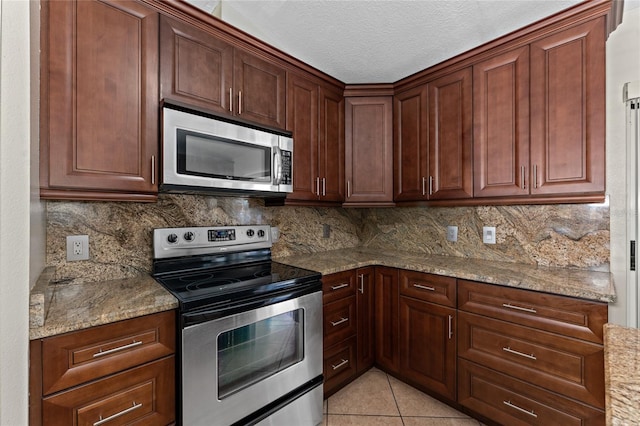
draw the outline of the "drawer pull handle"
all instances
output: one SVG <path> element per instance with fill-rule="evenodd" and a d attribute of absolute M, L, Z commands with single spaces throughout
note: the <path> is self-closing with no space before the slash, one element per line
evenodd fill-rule
<path fill-rule="evenodd" d="M 537 310 L 531 308 L 527 308 L 519 306 L 513 305 L 507 303 L 503 303 L 502 306 L 506 308 L 522 311 L 532 313 L 537 313 Z"/>
<path fill-rule="evenodd" d="M 528 354 L 514 350 L 509 347 L 502 347 L 503 351 L 513 354 L 523 357 L 533 360 L 537 360 L 537 357 L 533 354 Z"/>
<path fill-rule="evenodd" d="M 364 274 L 360 274 L 358 275 L 360 282 L 359 290 L 361 294 L 364 294 Z"/>
<path fill-rule="evenodd" d="M 103 419 L 101 415 L 100 416 L 98 421 L 93 423 L 93 426 L 99 426 L 112 420 L 129 413 L 137 409 L 142 407 L 143 403 L 137 404 L 133 400 L 133 405 L 130 407 Z"/>
<path fill-rule="evenodd" d="M 336 365 L 333 365 L 332 363 L 332 369 L 335 370 L 336 370 L 345 365 L 350 361 L 348 360 L 342 359 L 341 362 Z"/>
<path fill-rule="evenodd" d="M 102 351 L 104 350 L 100 349 L 99 352 L 93 354 L 93 358 L 97 358 L 100 357 L 120 351 L 124 350 L 141 345 L 144 343 L 141 341 L 133 341 L 132 343 L 114 348 L 108 350 Z"/>
<path fill-rule="evenodd" d="M 413 287 L 424 290 L 433 291 L 435 291 L 435 288 L 430 286 L 426 286 L 418 284 L 413 284 Z"/>
<path fill-rule="evenodd" d="M 523 413 L 527 414 L 535 418 L 539 417 L 538 416 L 533 410 L 528 410 L 520 407 L 514 404 L 509 401 L 503 401 L 504 404 Z"/>
<path fill-rule="evenodd" d="M 350 319 L 344 317 L 339 320 L 335 322 L 331 321 L 332 326 L 334 326 L 334 327 L 338 325 L 348 321 Z"/>
<path fill-rule="evenodd" d="M 343 283 L 335 286 L 331 286 L 331 290 L 334 291 L 343 288 L 347 287 L 350 285 L 347 283 Z"/>

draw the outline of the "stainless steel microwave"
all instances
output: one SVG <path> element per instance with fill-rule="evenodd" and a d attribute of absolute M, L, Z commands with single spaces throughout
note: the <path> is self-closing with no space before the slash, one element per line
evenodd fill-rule
<path fill-rule="evenodd" d="M 292 178 L 293 140 L 291 136 L 283 133 L 257 128 L 207 115 L 174 108 L 165 104 L 162 113 L 162 173 L 160 190 L 167 192 L 201 192 L 228 195 L 238 194 L 250 196 L 283 197 L 293 190 Z"/>

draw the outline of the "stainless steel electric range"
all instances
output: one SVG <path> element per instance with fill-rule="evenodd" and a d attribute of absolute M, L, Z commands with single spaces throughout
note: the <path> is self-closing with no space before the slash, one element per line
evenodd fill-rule
<path fill-rule="evenodd" d="M 171 228 L 154 229 L 153 277 L 179 300 L 178 355 L 178 418 L 182 425 L 316 425 L 322 421 L 322 293 L 319 273 L 278 263 L 271 260 L 271 228 L 267 225 L 243 226 Z"/>

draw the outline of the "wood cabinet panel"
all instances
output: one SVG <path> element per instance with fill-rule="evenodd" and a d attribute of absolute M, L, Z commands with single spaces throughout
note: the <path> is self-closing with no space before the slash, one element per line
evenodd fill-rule
<path fill-rule="evenodd" d="M 43 403 L 43 425 L 94 425 L 98 422 L 110 419 L 108 424 L 120 425 L 131 424 L 166 425 L 175 421 L 175 402 L 174 398 L 175 376 L 175 362 L 174 355 L 85 385 L 44 398 Z"/>
<path fill-rule="evenodd" d="M 529 46 L 524 46 L 473 65 L 474 167 L 474 197 L 529 195 L 529 179 L 527 173 L 529 169 Z"/>
<path fill-rule="evenodd" d="M 356 335 L 357 331 L 357 322 L 356 301 L 355 296 L 350 296 L 339 300 L 325 304 L 323 311 L 323 322 L 324 346 L 330 346 L 349 337 Z"/>
<path fill-rule="evenodd" d="M 345 172 L 347 183 L 347 192 L 344 205 L 393 205 L 393 167 L 392 98 L 388 96 L 376 97 L 346 97 L 345 128 Z"/>
<path fill-rule="evenodd" d="M 509 425 L 569 425 L 592 426 L 605 424 L 605 413 L 599 410 L 547 391 L 508 376 L 483 367 L 474 363 L 461 359 L 459 363 L 458 374 L 458 402 L 464 406 L 500 424 Z"/>
<path fill-rule="evenodd" d="M 346 297 L 355 295 L 357 286 L 356 283 L 356 276 L 355 271 L 350 270 L 322 276 L 323 290 L 323 303 L 327 303 L 333 301 Z"/>
<path fill-rule="evenodd" d="M 345 111 L 344 98 L 342 94 L 325 86 L 320 86 L 320 115 L 319 120 L 320 124 L 318 145 L 319 149 L 319 171 L 321 200 L 331 202 L 340 202 L 344 201 L 345 169 Z"/>
<path fill-rule="evenodd" d="M 122 1 L 48 2 L 43 11 L 43 28 L 48 49 L 42 72 L 43 88 L 41 144 L 41 197 L 64 198 L 59 191 L 71 191 L 67 198 L 101 199 L 99 193 L 110 193 L 107 198 L 155 201 L 158 142 L 158 12 L 141 3 Z"/>
<path fill-rule="evenodd" d="M 456 307 L 456 279 L 451 277 L 423 273 L 414 271 L 400 270 L 399 274 L 400 282 L 400 294 L 406 296 L 450 307 Z"/>
<path fill-rule="evenodd" d="M 356 277 L 358 284 L 358 289 L 356 294 L 357 300 L 357 313 L 358 317 L 357 330 L 357 340 L 358 344 L 357 351 L 357 370 L 358 374 L 363 373 L 374 365 L 375 361 L 375 336 L 374 319 L 375 301 L 374 282 L 375 278 L 374 267 L 356 269 Z"/>
<path fill-rule="evenodd" d="M 351 337 L 324 350 L 324 386 L 323 390 L 325 399 L 346 384 L 355 378 L 357 373 L 357 345 L 355 337 Z"/>
<path fill-rule="evenodd" d="M 604 192 L 605 177 L 605 16 L 567 29 L 531 43 L 531 134 L 532 194 Z"/>
<path fill-rule="evenodd" d="M 376 351 L 376 365 L 380 366 L 383 370 L 394 373 L 399 372 L 399 287 L 398 270 L 393 268 L 383 267 L 375 267 L 375 329 Z"/>
<path fill-rule="evenodd" d="M 400 357 L 401 375 L 411 382 L 452 400 L 456 400 L 456 355 L 455 322 L 456 313 L 455 309 L 402 296 L 400 296 Z"/>
<path fill-rule="evenodd" d="M 500 286 L 462 280 L 458 280 L 458 309 L 507 321 L 596 343 L 603 344 L 603 325 L 607 322 L 608 314 L 607 304 L 579 299 Z"/>
<path fill-rule="evenodd" d="M 472 198 L 473 194 L 472 155 L 472 126 L 473 122 L 472 97 L 472 69 L 468 67 L 431 81 L 427 85 L 429 118 L 428 122 L 429 142 L 429 171 L 430 175 L 429 198 L 433 200 L 442 199 Z"/>
<path fill-rule="evenodd" d="M 458 318 L 458 356 L 547 389 L 578 400 L 598 408 L 604 408 L 604 354 L 602 345 L 582 341 L 460 311 Z"/>
<path fill-rule="evenodd" d="M 427 180 L 429 175 L 428 164 L 428 121 L 427 86 L 423 85 L 394 96 L 394 201 L 405 201 L 424 200 L 428 199 L 428 185 Z"/>

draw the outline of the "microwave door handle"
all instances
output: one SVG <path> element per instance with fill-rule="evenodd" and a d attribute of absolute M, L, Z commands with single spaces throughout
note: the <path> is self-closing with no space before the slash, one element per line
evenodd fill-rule
<path fill-rule="evenodd" d="M 276 185 L 279 185 L 281 183 L 282 179 L 282 152 L 280 148 L 278 147 L 273 147 L 274 149 L 274 167 L 275 171 L 274 176 L 274 182 L 272 182 Z"/>

